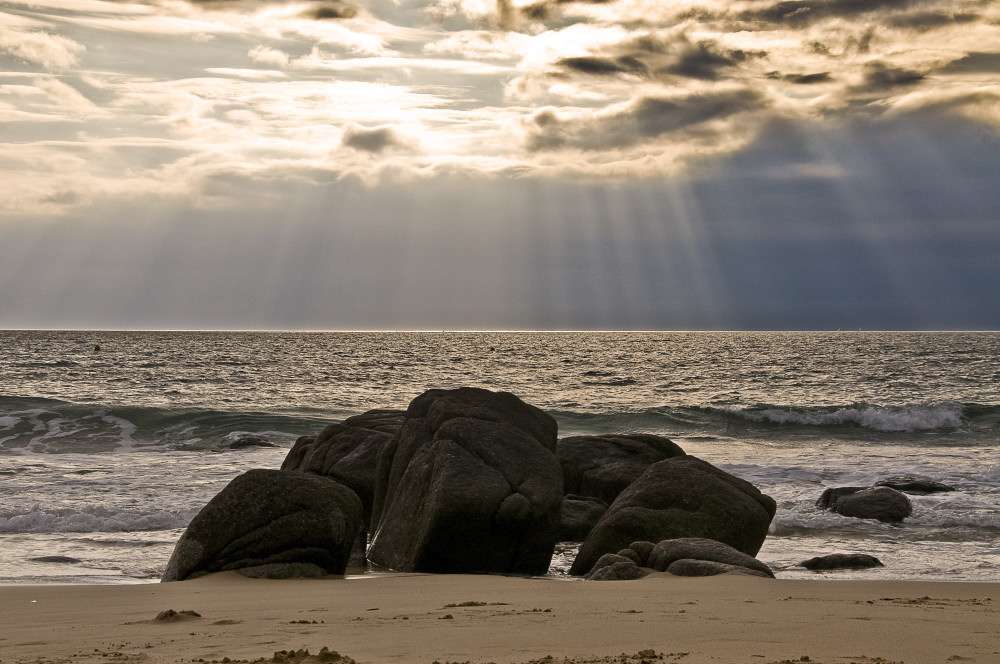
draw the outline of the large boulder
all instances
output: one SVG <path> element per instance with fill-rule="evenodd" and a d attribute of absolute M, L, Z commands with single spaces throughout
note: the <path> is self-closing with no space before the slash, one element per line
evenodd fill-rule
<path fill-rule="evenodd" d="M 387 424 L 388 417 L 384 414 L 400 412 L 379 410 L 366 413 L 326 427 L 316 437 L 300 437 L 289 452 L 281 466 L 282 470 L 306 472 L 331 478 L 354 490 L 362 501 L 366 528 L 370 522 L 374 500 L 375 482 L 378 455 L 393 437 L 388 431 L 372 428 L 376 426 L 391 429 Z"/>
<path fill-rule="evenodd" d="M 401 431 L 380 454 L 375 503 L 375 529 L 368 555 L 371 564 L 399 571 L 537 574 L 547 572 L 558 536 L 562 498 L 562 472 L 555 454 L 556 426 L 554 419 L 513 395 L 472 388 L 427 391 L 411 402 Z"/>
<path fill-rule="evenodd" d="M 867 519 L 875 519 L 889 523 L 898 523 L 912 514 L 912 504 L 905 494 L 895 489 L 886 486 L 866 487 L 839 487 L 826 489 L 817 501 L 817 507 L 833 511 L 844 516 Z"/>
<path fill-rule="evenodd" d="M 303 473 L 275 470 L 251 470 L 235 478 L 194 517 L 177 543 L 161 580 L 178 581 L 220 571 L 245 571 L 249 574 L 277 577 L 288 576 L 290 570 L 306 570 L 311 577 L 320 572 L 327 574 L 343 574 L 361 522 L 361 501 L 352 490 L 328 478 Z"/>
<path fill-rule="evenodd" d="M 564 491 L 568 494 L 595 497 L 609 504 L 653 463 L 686 454 L 681 448 L 667 438 L 650 434 L 621 434 L 614 435 L 577 436 L 560 439 L 557 445 L 557 454 L 564 473 Z"/>
<path fill-rule="evenodd" d="M 653 541 L 690 537 L 706 538 L 724 543 L 753 557 L 759 551 L 776 510 L 775 501 L 748 482 L 723 471 L 696 457 L 686 455 L 662 461 L 652 465 L 616 499 L 582 545 L 571 569 L 571 575 L 586 574 L 602 554 L 615 552 L 637 541 Z"/>

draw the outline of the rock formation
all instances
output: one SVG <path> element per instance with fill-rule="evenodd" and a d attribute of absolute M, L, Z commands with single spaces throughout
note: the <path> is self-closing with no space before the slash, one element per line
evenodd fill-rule
<path fill-rule="evenodd" d="M 680 456 L 653 464 L 615 500 L 585 541 L 571 569 L 571 574 L 580 575 L 587 573 L 602 554 L 615 552 L 635 541 L 656 541 L 688 537 L 699 537 L 719 541 L 753 557 L 760 549 L 776 509 L 774 500 L 749 483 L 692 456 Z"/>
<path fill-rule="evenodd" d="M 275 470 L 251 470 L 235 478 L 195 516 L 177 543 L 161 581 L 178 581 L 214 572 L 233 570 L 259 576 L 280 577 L 307 575 L 343 574 L 361 522 L 361 501 L 352 490 L 330 479 L 310 474 Z"/>
<path fill-rule="evenodd" d="M 557 540 L 562 502 L 562 471 L 555 455 L 556 423 L 551 417 L 513 395 L 472 388 L 452 390 L 430 390 L 412 401 L 398 436 L 385 447 L 379 459 L 374 514 L 376 524 L 368 556 L 371 563 L 387 569 L 402 571 L 540 574 L 547 571 Z"/>

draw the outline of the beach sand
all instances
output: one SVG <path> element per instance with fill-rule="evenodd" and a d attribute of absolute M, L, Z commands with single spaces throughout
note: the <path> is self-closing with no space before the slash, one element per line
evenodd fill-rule
<path fill-rule="evenodd" d="M 669 662 L 726 664 L 796 662 L 819 664 L 873 663 L 942 664 L 949 662 L 1000 663 L 1000 584 L 963 583 L 771 580 L 733 574 L 698 579 L 656 575 L 638 581 L 595 582 L 466 575 L 376 575 L 318 580 L 252 580 L 228 573 L 178 583 L 105 586 L 0 586 L 0 663 L 155 663 L 259 661 L 305 664 L 354 660 L 359 663 L 530 662 Z"/>

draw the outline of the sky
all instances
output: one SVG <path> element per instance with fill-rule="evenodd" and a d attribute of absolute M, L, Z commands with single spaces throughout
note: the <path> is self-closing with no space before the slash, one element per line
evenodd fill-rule
<path fill-rule="evenodd" d="M 1000 329 L 1000 3 L 982 0 L 226 0 L 0 0 L 0 329 Z"/>

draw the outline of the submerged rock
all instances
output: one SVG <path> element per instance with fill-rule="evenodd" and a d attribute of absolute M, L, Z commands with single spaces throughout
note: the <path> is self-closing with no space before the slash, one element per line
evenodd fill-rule
<path fill-rule="evenodd" d="M 836 553 L 817 557 L 801 562 L 800 566 L 810 570 L 857 569 L 863 568 L 884 567 L 883 563 L 876 557 L 866 554 L 853 553 L 849 554 L 843 553 Z"/>
<path fill-rule="evenodd" d="M 909 499 L 901 492 L 886 486 L 867 487 L 845 487 L 826 489 L 816 503 L 817 507 L 828 509 L 844 516 L 867 519 L 874 519 L 889 523 L 898 523 L 912 514 L 912 505 Z"/>
<path fill-rule="evenodd" d="M 874 486 L 884 486 L 892 488 L 902 492 L 919 495 L 923 495 L 940 492 L 950 492 L 955 490 L 955 488 L 927 477 L 908 475 L 906 476 L 897 476 L 884 479 L 876 482 Z"/>

